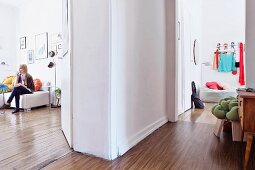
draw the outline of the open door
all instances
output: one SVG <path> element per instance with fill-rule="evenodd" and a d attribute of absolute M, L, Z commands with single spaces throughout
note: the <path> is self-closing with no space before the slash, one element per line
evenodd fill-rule
<path fill-rule="evenodd" d="M 191 85 L 191 68 L 192 48 L 191 33 L 192 29 L 191 24 L 191 16 L 188 10 L 184 8 L 182 11 L 183 13 L 182 17 L 183 16 L 182 20 L 183 24 L 182 31 L 183 36 L 182 43 L 182 87 L 183 111 L 184 112 L 190 109 L 191 107 L 191 96 L 192 92 Z"/>
<path fill-rule="evenodd" d="M 71 56 L 71 52 L 70 29 L 70 1 L 68 0 L 63 0 L 63 51 L 63 55 L 62 64 L 64 69 L 62 71 L 62 80 L 61 85 L 62 83 L 61 98 L 61 124 L 63 132 L 67 140 L 69 145 L 72 149 L 73 145 L 72 136 L 72 87 L 72 83 Z"/>

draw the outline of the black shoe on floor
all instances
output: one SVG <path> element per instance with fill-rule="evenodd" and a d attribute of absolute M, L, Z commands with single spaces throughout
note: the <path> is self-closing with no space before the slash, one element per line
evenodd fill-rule
<path fill-rule="evenodd" d="M 4 104 L 0 109 L 6 109 L 10 108 L 10 105 Z"/>
<path fill-rule="evenodd" d="M 21 110 L 16 108 L 14 111 L 12 111 L 13 114 L 19 112 Z"/>

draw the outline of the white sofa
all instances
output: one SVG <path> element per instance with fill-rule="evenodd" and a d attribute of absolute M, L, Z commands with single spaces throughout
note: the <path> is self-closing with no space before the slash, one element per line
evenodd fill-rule
<path fill-rule="evenodd" d="M 20 108 L 25 110 L 26 111 L 32 110 L 30 109 L 32 108 L 46 105 L 50 105 L 50 87 L 50 83 L 46 81 L 46 82 L 41 83 L 43 84 L 41 89 L 40 90 L 40 91 L 35 92 L 32 94 L 25 94 L 20 96 Z M 3 98 L 3 94 L 0 94 L 0 108 L 4 103 L 4 101 L 6 102 L 11 94 L 11 92 L 9 92 L 4 94 L 4 99 Z M 14 98 L 11 104 L 11 107 L 15 108 L 15 98 Z"/>
<path fill-rule="evenodd" d="M 0 93 L 0 107 L 4 104 L 3 97 L 2 93 L 1 95 Z"/>
<path fill-rule="evenodd" d="M 51 101 L 50 97 L 53 95 L 50 95 L 51 87 L 51 83 L 47 81 L 43 81 L 42 84 L 42 86 L 40 90 L 31 94 L 25 94 L 20 96 L 20 108 L 25 110 L 26 111 L 32 110 L 30 109 L 32 108 L 46 105 L 49 106 L 51 102 Z M 0 94 L 0 108 L 4 103 L 4 101 L 6 102 L 11 94 L 11 92 L 9 92 L 4 94 L 4 99 L 3 98 L 3 94 Z M 14 98 L 11 104 L 11 107 L 15 108 L 15 98 Z"/>
<path fill-rule="evenodd" d="M 25 111 L 32 110 L 30 109 L 36 107 L 40 106 L 49 105 L 50 103 L 49 91 L 38 91 L 31 94 L 25 94 L 20 96 L 20 108 L 24 109 Z M 11 94 L 11 92 L 4 94 L 4 98 L 5 102 L 6 102 Z M 15 107 L 15 98 L 14 98 L 11 104 L 11 107 Z M 3 98 L 1 95 L 0 101 L 4 99 Z M 4 102 L 0 102 L 0 103 L 0 104 Z"/>

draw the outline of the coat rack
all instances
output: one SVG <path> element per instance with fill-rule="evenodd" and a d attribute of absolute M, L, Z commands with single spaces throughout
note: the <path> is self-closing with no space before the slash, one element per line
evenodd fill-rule
<path fill-rule="evenodd" d="M 240 42 L 238 43 L 232 42 L 229 44 L 230 43 L 225 43 L 222 45 L 221 43 L 217 43 L 217 47 L 216 47 L 219 53 L 222 53 L 233 52 L 234 54 L 238 51 L 240 51 L 239 46 L 240 48 Z M 217 53 L 215 52 L 214 52 L 215 54 Z"/>

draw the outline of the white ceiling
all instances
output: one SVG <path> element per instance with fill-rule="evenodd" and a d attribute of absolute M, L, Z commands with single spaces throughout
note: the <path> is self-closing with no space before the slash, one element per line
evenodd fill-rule
<path fill-rule="evenodd" d="M 4 4 L 16 7 L 26 2 L 28 0 L 0 0 L 0 5 L 3 4 Z"/>

